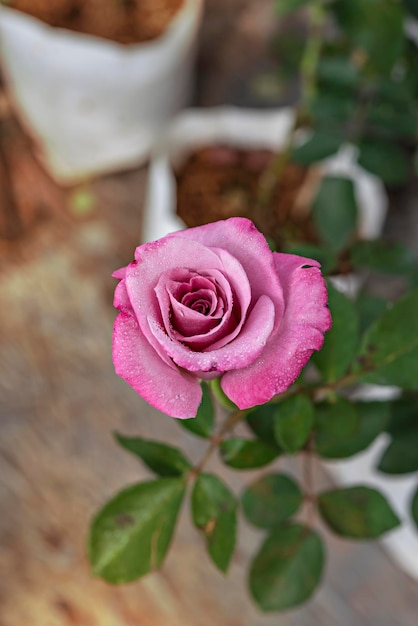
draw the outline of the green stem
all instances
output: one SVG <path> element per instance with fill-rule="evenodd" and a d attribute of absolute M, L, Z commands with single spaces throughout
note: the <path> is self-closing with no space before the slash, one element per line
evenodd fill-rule
<path fill-rule="evenodd" d="M 295 386 L 273 397 L 268 404 L 276 404 L 285 399 L 294 395 L 305 393 L 310 396 L 314 396 L 318 397 L 326 395 L 334 390 L 354 384 L 359 377 L 368 370 L 363 370 L 355 374 L 349 374 L 342 377 L 338 380 L 325 385 L 317 384 L 310 386 L 299 387 Z M 243 410 L 237 410 L 228 415 L 218 432 L 212 439 L 207 449 L 202 458 L 189 473 L 189 477 L 196 477 L 203 469 L 225 436 L 241 421 L 250 413 L 252 408 Z"/>
<path fill-rule="evenodd" d="M 260 178 L 258 192 L 256 200 L 256 221 L 262 225 L 264 221 L 264 213 L 268 208 L 277 189 L 286 166 L 292 154 L 294 147 L 296 132 L 307 115 L 316 92 L 317 69 L 321 53 L 323 38 L 323 27 L 326 15 L 323 4 L 323 0 L 317 0 L 309 7 L 308 14 L 309 23 L 308 28 L 308 37 L 300 67 L 301 75 L 301 96 L 300 101 L 296 108 L 295 118 L 284 146 L 280 152 L 275 155 L 270 164 L 263 173 Z"/>
<path fill-rule="evenodd" d="M 316 500 L 314 474 L 314 452 L 313 448 L 314 440 L 313 435 L 311 434 L 306 446 L 302 460 L 303 464 L 302 468 L 303 476 L 303 485 L 305 490 L 306 512 L 306 526 L 312 529 L 316 513 Z"/>
<path fill-rule="evenodd" d="M 318 0 L 309 7 L 309 34 L 301 64 L 301 100 L 300 107 L 304 113 L 309 109 L 317 90 L 317 70 L 320 59 L 323 41 L 323 29 L 325 18 L 325 12 L 323 4 L 323 0 Z"/>
<path fill-rule="evenodd" d="M 282 149 L 274 155 L 270 163 L 260 176 L 256 201 L 256 212 L 258 215 L 258 223 L 262 226 L 264 218 L 264 211 L 269 208 L 270 203 L 278 187 L 281 178 L 293 151 L 295 138 L 299 123 L 299 118 L 296 111 L 295 119 L 287 137 L 286 142 Z"/>
<path fill-rule="evenodd" d="M 210 444 L 202 458 L 194 468 L 189 472 L 189 476 L 196 477 L 203 469 L 225 436 L 227 434 L 248 414 L 249 410 L 237 410 L 229 415 L 217 433 L 212 439 Z"/>

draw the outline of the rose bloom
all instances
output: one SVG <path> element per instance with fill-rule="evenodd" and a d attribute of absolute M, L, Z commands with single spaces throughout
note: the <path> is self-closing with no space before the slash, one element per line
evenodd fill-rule
<path fill-rule="evenodd" d="M 247 218 L 233 218 L 177 232 L 156 241 L 139 246 L 135 252 L 135 261 L 113 274 L 120 280 L 115 292 L 114 305 L 120 312 L 115 322 L 113 340 L 113 359 L 116 371 L 135 391 L 156 408 L 173 417 L 190 418 L 196 415 L 202 396 L 200 381 L 221 377 L 220 384 L 226 396 L 242 410 L 269 401 L 274 395 L 284 391 L 293 383 L 314 351 L 322 347 L 325 333 L 331 325 L 326 286 L 317 261 L 293 255 L 272 252 L 263 236 Z"/>

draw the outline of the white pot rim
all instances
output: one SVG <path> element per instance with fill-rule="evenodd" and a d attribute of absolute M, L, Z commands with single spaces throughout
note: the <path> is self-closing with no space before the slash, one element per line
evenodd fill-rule
<path fill-rule="evenodd" d="M 185 227 L 179 218 L 172 219 L 174 206 L 172 196 L 175 183 L 172 169 L 178 167 L 188 154 L 199 147 L 213 143 L 220 143 L 248 148 L 266 148 L 278 151 L 285 144 L 287 135 L 294 121 L 294 110 L 291 106 L 272 110 L 243 109 L 231 106 L 222 106 L 209 109 L 189 109 L 184 111 L 175 118 L 156 147 L 152 156 L 146 201 L 147 215 L 151 218 L 154 212 L 158 211 L 158 220 L 147 219 L 145 223 L 144 234 L 146 240 L 159 238 L 157 234 L 164 235 L 163 229 L 152 229 L 151 224 L 168 220 L 172 228 L 177 230 Z M 322 161 L 321 166 L 324 173 L 345 175 L 355 182 L 357 199 L 360 211 L 359 236 L 366 239 L 377 238 L 381 233 L 386 215 L 388 203 L 384 187 L 380 180 L 359 166 L 356 161 L 356 152 L 353 146 L 343 145 L 337 154 Z"/>

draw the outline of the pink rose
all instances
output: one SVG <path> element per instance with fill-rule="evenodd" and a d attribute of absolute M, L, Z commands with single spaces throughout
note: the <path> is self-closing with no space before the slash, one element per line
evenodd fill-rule
<path fill-rule="evenodd" d="M 292 255 L 271 252 L 264 237 L 248 219 L 233 218 L 174 233 L 157 241 L 136 248 L 134 262 L 114 274 L 120 281 L 116 289 L 114 304 L 120 312 L 115 322 L 113 340 L 113 356 L 116 372 L 153 406 L 173 417 L 188 418 L 195 416 L 201 400 L 200 378 L 207 380 L 221 376 L 221 386 L 226 395 L 242 410 L 270 400 L 276 394 L 284 391 L 294 382 L 314 350 L 319 350 L 323 343 L 323 334 L 330 328 L 331 320 L 327 304 L 327 290 L 317 261 Z"/>

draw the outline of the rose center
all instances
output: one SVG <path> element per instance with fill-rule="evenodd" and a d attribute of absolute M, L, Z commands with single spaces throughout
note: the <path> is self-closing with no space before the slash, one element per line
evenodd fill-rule
<path fill-rule="evenodd" d="M 208 302 L 207 302 L 203 299 L 198 299 L 194 300 L 190 298 L 186 299 L 188 300 L 192 300 L 190 303 L 186 303 L 183 299 L 183 304 L 184 304 L 193 310 L 203 315 L 208 315 L 210 310 L 210 306 Z"/>
<path fill-rule="evenodd" d="M 182 305 L 204 316 L 211 316 L 217 309 L 218 315 L 223 315 L 223 300 L 218 298 L 216 293 L 210 289 L 199 289 L 195 291 L 189 291 L 188 293 L 184 294 L 180 301 Z"/>

